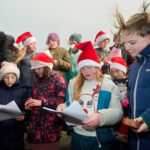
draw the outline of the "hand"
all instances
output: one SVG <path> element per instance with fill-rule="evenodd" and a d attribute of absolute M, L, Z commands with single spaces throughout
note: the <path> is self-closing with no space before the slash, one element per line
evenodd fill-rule
<path fill-rule="evenodd" d="M 58 106 L 57 111 L 62 111 L 67 107 L 64 105 L 59 104 L 62 106 Z"/>
<path fill-rule="evenodd" d="M 53 60 L 53 63 L 56 67 L 58 64 L 58 60 Z"/>
<path fill-rule="evenodd" d="M 24 120 L 24 115 L 19 116 L 15 117 L 15 118 L 17 121 L 21 121 Z"/>
<path fill-rule="evenodd" d="M 141 124 L 138 129 L 134 130 L 136 129 L 132 129 L 133 131 L 139 133 L 148 131 L 148 127 L 145 122 L 144 122 L 142 117 L 139 117 L 133 120 L 137 121 L 136 120 L 139 122 L 141 122 Z"/>
<path fill-rule="evenodd" d="M 41 106 L 42 105 L 42 101 L 40 100 L 38 100 L 30 98 L 30 99 L 26 101 L 25 105 L 25 109 L 26 107 L 29 108 L 36 106 Z"/>
<path fill-rule="evenodd" d="M 60 105 L 59 107 L 58 105 L 57 111 L 61 112 L 62 111 L 67 107 L 64 105 Z M 57 114 L 59 118 L 63 118 L 63 116 L 59 114 Z"/>
<path fill-rule="evenodd" d="M 129 100 L 125 99 L 121 101 L 122 106 L 127 108 L 129 105 Z"/>
<path fill-rule="evenodd" d="M 31 107 L 29 107 L 28 102 L 28 100 L 27 100 L 24 105 L 25 105 L 25 109 L 27 110 L 31 110 Z"/>
<path fill-rule="evenodd" d="M 100 114 L 99 113 L 95 113 L 93 114 L 92 114 L 88 120 L 86 120 L 82 121 L 83 125 L 84 125 L 91 128 L 95 128 L 99 125 L 100 121 Z"/>

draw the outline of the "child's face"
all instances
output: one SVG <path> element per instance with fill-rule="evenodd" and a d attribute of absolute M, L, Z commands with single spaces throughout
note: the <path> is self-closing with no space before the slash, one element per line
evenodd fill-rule
<path fill-rule="evenodd" d="M 73 40 L 69 40 L 69 45 L 73 45 L 78 44 L 77 41 Z"/>
<path fill-rule="evenodd" d="M 111 71 L 112 76 L 116 79 L 121 79 L 125 78 L 125 73 L 122 71 L 118 69 L 114 68 L 112 68 Z"/>
<path fill-rule="evenodd" d="M 114 44 L 116 47 L 119 46 L 120 42 L 121 43 L 119 39 L 115 39 L 117 40 L 114 40 Z"/>
<path fill-rule="evenodd" d="M 38 68 L 34 70 L 35 74 L 39 77 L 41 78 L 42 76 L 43 78 L 44 68 Z"/>
<path fill-rule="evenodd" d="M 80 70 L 83 75 L 84 76 L 86 80 L 95 80 L 96 78 L 96 67 L 88 66 L 84 66 L 86 67 L 82 67 Z"/>
<path fill-rule="evenodd" d="M 109 39 L 106 39 L 98 43 L 98 47 L 103 49 L 104 50 L 108 45 L 110 41 Z"/>
<path fill-rule="evenodd" d="M 4 75 L 3 80 L 5 84 L 9 87 L 11 87 L 17 82 L 17 78 L 15 74 L 13 73 L 8 73 Z"/>
<path fill-rule="evenodd" d="M 148 35 L 144 37 L 141 36 L 136 34 L 129 34 L 128 36 L 126 31 L 122 33 L 122 38 L 126 49 L 131 55 L 132 56 L 134 57 L 138 55 L 146 46 L 150 44 L 150 34 L 148 37 Z"/>
<path fill-rule="evenodd" d="M 48 46 L 52 49 L 56 49 L 58 45 L 58 43 L 54 40 L 49 40 L 48 42 Z"/>
<path fill-rule="evenodd" d="M 36 42 L 34 42 L 30 43 L 27 47 L 27 50 L 31 52 L 35 52 L 37 47 L 36 44 Z"/>

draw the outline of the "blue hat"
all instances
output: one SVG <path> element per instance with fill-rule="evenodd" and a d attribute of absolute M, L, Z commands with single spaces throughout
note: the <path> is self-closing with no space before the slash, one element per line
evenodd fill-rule
<path fill-rule="evenodd" d="M 73 34 L 69 37 L 69 40 L 74 40 L 78 43 L 82 42 L 81 41 L 82 37 L 80 34 L 75 33 Z"/>

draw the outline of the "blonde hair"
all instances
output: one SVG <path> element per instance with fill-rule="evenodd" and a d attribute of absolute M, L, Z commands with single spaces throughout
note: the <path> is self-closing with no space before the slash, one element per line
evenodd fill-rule
<path fill-rule="evenodd" d="M 85 79 L 82 73 L 81 73 L 76 77 L 75 78 L 74 90 L 73 99 L 74 99 L 78 101 L 80 97 L 80 92 L 81 94 L 82 87 L 84 83 Z M 102 73 L 101 73 L 99 68 L 96 68 L 96 79 L 99 83 L 101 81 L 103 77 Z"/>
<path fill-rule="evenodd" d="M 150 13 L 146 11 L 148 10 L 147 9 L 150 4 L 150 3 L 146 4 L 145 0 L 141 8 L 141 12 L 139 13 L 137 13 L 131 16 L 128 21 L 125 22 L 124 18 L 123 17 L 119 11 L 118 12 L 118 8 L 116 8 L 116 12 L 115 17 L 116 19 L 114 20 L 115 22 L 114 21 L 115 25 L 114 23 L 115 28 L 119 29 L 118 30 L 118 35 L 120 36 L 121 33 L 125 31 L 126 31 L 127 35 L 136 33 L 136 34 L 141 36 L 143 37 L 149 34 L 150 34 Z"/>

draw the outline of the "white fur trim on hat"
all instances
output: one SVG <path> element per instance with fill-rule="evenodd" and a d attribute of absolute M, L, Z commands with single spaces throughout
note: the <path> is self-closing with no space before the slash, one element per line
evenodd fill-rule
<path fill-rule="evenodd" d="M 22 45 L 27 46 L 33 42 L 37 42 L 36 41 L 35 37 L 31 37 L 27 39 L 25 39 L 27 40 L 22 43 L 24 44 Z"/>
<path fill-rule="evenodd" d="M 98 45 L 98 43 L 106 39 L 110 39 L 109 40 L 111 39 L 109 35 L 108 34 L 104 34 L 102 35 L 97 38 L 95 43 L 93 43 L 93 47 L 94 46 Z"/>
<path fill-rule="evenodd" d="M 85 59 L 87 60 L 83 60 L 78 63 L 78 66 L 77 64 L 79 71 L 82 67 L 87 66 L 91 66 L 101 68 L 101 65 L 98 63 L 90 59 Z"/>
<path fill-rule="evenodd" d="M 13 73 L 16 74 L 18 80 L 20 76 L 20 72 L 18 68 L 14 66 L 10 66 L 12 65 L 8 66 L 5 66 L 0 69 L 0 80 L 2 80 L 5 75 L 5 74 L 9 73 Z"/>
<path fill-rule="evenodd" d="M 118 63 L 111 63 L 110 65 L 110 69 L 111 69 L 113 68 L 118 69 L 124 72 L 125 74 L 127 71 L 126 67 Z"/>
<path fill-rule="evenodd" d="M 36 60 L 32 60 L 31 63 L 31 67 L 32 71 L 34 69 L 42 68 L 47 66 L 48 67 L 52 70 L 53 66 L 53 63 L 47 63 Z"/>
<path fill-rule="evenodd" d="M 16 43 L 13 44 L 13 45 L 15 48 L 19 49 L 19 45 Z"/>

